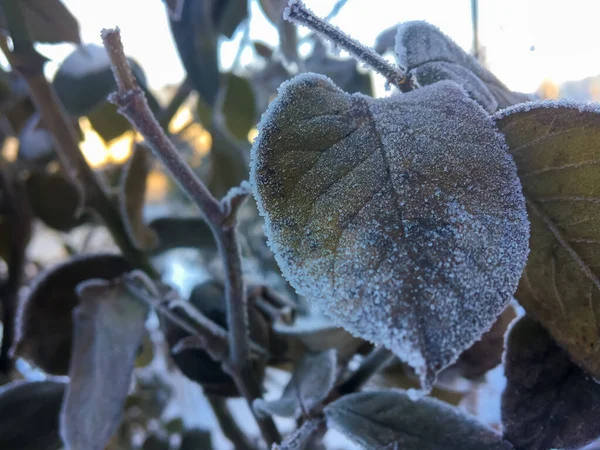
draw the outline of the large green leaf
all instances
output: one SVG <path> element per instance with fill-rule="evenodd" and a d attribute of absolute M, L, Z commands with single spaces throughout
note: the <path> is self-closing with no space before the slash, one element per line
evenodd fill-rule
<path fill-rule="evenodd" d="M 259 135 L 252 149 L 251 180 L 270 243 L 283 274 L 297 290 L 340 326 L 365 339 L 385 345 L 416 369 L 424 389 L 429 390 L 437 372 L 452 362 L 491 326 L 512 297 L 525 264 L 529 231 L 524 202 L 514 164 L 488 115 L 454 82 L 442 82 L 402 95 L 379 99 L 343 92 L 325 77 L 307 73 L 284 84 L 259 125 Z"/>
<path fill-rule="evenodd" d="M 597 105 L 578 104 L 561 101 L 547 101 L 538 103 L 518 105 L 500 112 L 495 116 L 499 129 L 503 132 L 518 169 L 526 199 L 531 226 L 530 255 L 516 297 L 530 315 L 542 323 L 560 345 L 567 350 L 574 361 L 600 379 L 600 255 L 600 112 Z"/>

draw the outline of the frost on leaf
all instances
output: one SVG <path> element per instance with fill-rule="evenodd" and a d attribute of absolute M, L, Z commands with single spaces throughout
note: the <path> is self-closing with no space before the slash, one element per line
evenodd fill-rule
<path fill-rule="evenodd" d="M 572 362 L 566 352 L 558 346 L 544 328 L 527 315 L 513 326 L 508 337 L 505 364 L 507 385 L 502 397 L 502 420 L 504 427 L 504 437 L 518 449 L 529 450 L 544 450 L 552 448 L 569 449 L 578 449 L 600 437 L 600 385 L 590 376 Z"/>
<path fill-rule="evenodd" d="M 359 94 L 347 95 L 325 77 L 307 73 L 284 84 L 259 125 L 260 132 L 252 150 L 251 180 L 270 244 L 283 273 L 295 289 L 336 324 L 365 339 L 385 345 L 416 369 L 425 390 L 429 390 L 437 372 L 452 362 L 490 327 L 512 297 L 525 263 L 529 233 L 523 198 L 515 166 L 488 115 L 454 82 L 442 82 L 405 94 L 377 100 Z"/>
<path fill-rule="evenodd" d="M 517 166 L 527 204 L 531 225 L 530 256 L 515 297 L 528 313 L 545 327 L 561 347 L 567 350 L 573 360 L 595 377 L 600 378 L 600 246 L 600 107 L 596 104 L 589 105 L 563 101 L 546 101 L 519 105 L 502 111 L 495 116 L 500 131 L 504 133 L 509 149 Z"/>
<path fill-rule="evenodd" d="M 431 398 L 423 398 L 417 402 L 413 402 L 406 393 L 400 390 L 384 390 L 358 393 L 347 395 L 328 405 L 324 410 L 328 426 L 341 432 L 365 449 L 380 450 L 512 450 L 512 446 L 493 430 L 445 403 Z"/>
<path fill-rule="evenodd" d="M 297 363 L 290 381 L 279 399 L 271 401 L 266 401 L 262 399 L 256 399 L 253 404 L 255 412 L 261 415 L 275 415 L 283 417 L 298 417 L 302 414 L 312 415 L 330 393 L 334 386 L 337 376 L 337 356 L 335 350 L 331 349 L 318 354 L 305 354 Z"/>
<path fill-rule="evenodd" d="M 441 80 L 452 80 L 463 86 L 470 96 L 484 107 L 488 112 L 493 113 L 498 109 L 522 102 L 532 100 L 528 95 L 511 91 L 489 71 L 479 64 L 475 58 L 467 53 L 451 39 L 434 26 L 422 21 L 411 21 L 399 25 L 396 37 L 396 50 L 399 66 L 409 74 L 413 83 L 418 87 L 425 86 Z"/>

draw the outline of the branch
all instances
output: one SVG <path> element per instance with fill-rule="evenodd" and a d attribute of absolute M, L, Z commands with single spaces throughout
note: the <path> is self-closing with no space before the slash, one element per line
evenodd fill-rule
<path fill-rule="evenodd" d="M 370 67 L 376 72 L 385 77 L 388 83 L 402 89 L 406 81 L 406 76 L 398 67 L 391 64 L 370 48 L 365 46 L 351 38 L 339 29 L 316 16 L 299 0 L 290 0 L 288 6 L 284 11 L 284 19 L 304 25 L 319 34 L 329 39 L 336 45 L 342 48 Z"/>
<path fill-rule="evenodd" d="M 357 370 L 340 386 L 339 391 L 340 395 L 343 395 L 358 391 L 371 377 L 388 364 L 389 361 L 395 357 L 386 347 L 381 346 L 381 347 L 374 349 L 364 360 Z"/>
<path fill-rule="evenodd" d="M 249 362 L 249 346 L 247 301 L 242 273 L 242 264 L 235 222 L 230 213 L 234 210 L 225 211 L 222 203 L 217 200 L 182 158 L 177 150 L 167 137 L 149 108 L 143 93 L 137 84 L 125 55 L 119 29 L 106 30 L 102 31 L 103 43 L 110 57 L 118 91 L 110 96 L 110 100 L 119 107 L 119 112 L 126 117 L 152 148 L 156 156 L 165 166 L 181 187 L 198 207 L 209 225 L 218 247 L 225 269 L 229 343 L 230 352 L 228 364 L 224 365 L 230 372 L 239 390 L 246 399 L 251 409 L 253 400 L 262 396 L 260 383 L 255 378 Z M 261 420 L 257 418 L 263 437 L 269 446 L 281 438 L 271 418 Z"/>
<path fill-rule="evenodd" d="M 82 205 L 96 211 L 103 220 L 114 240 L 126 259 L 134 266 L 143 270 L 153 277 L 158 277 L 157 272 L 150 264 L 146 255 L 138 250 L 129 238 L 117 206 L 112 200 L 104 180 L 97 175 L 88 164 L 79 148 L 77 136 L 69 118 L 53 88 L 46 79 L 43 72 L 45 59 L 35 51 L 20 9 L 20 2 L 9 0 L 3 0 L 1 4 L 7 17 L 8 28 L 13 42 L 13 52 L 9 49 L 5 39 L 0 39 L 0 45 L 13 69 L 24 78 L 29 88 L 30 94 L 35 103 L 48 130 L 55 140 L 58 157 L 67 174 L 79 191 Z"/>

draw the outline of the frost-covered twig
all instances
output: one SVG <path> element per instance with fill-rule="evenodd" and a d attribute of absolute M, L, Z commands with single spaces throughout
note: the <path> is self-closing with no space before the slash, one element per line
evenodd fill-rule
<path fill-rule="evenodd" d="M 126 259 L 134 266 L 155 277 L 157 273 L 144 253 L 138 250 L 129 237 L 127 233 L 117 205 L 112 201 L 110 192 L 104 181 L 88 164 L 80 150 L 76 133 L 68 116 L 54 90 L 45 77 L 43 70 L 45 59 L 36 52 L 29 34 L 21 9 L 21 2 L 3 1 L 1 3 L 5 14 L 13 46 L 12 52 L 7 46 L 4 37 L 0 38 L 1 47 L 13 69 L 25 79 L 32 97 L 48 130 L 55 142 L 58 157 L 67 174 L 80 193 L 83 205 L 96 211 L 103 221 Z"/>
<path fill-rule="evenodd" d="M 341 395 L 358 391 L 369 379 L 386 365 L 395 356 L 386 348 L 382 346 L 381 347 L 374 349 L 364 360 L 358 369 L 340 386 L 339 391 Z"/>
<path fill-rule="evenodd" d="M 127 118 L 152 148 L 157 157 L 171 173 L 178 183 L 200 209 L 210 227 L 218 247 L 224 265 L 230 354 L 228 363 L 224 365 L 230 372 L 239 390 L 246 399 L 250 407 L 254 399 L 262 396 L 260 383 L 254 377 L 249 358 L 249 345 L 247 301 L 242 271 L 242 264 L 236 228 L 236 222 L 232 214 L 237 209 L 230 204 L 226 209 L 227 201 L 219 202 L 185 162 L 160 126 L 150 109 L 143 93 L 137 84 L 125 55 L 119 29 L 102 30 L 102 40 L 111 60 L 118 91 L 109 98 L 119 107 L 119 112 Z M 269 446 L 274 442 L 278 442 L 280 437 L 272 419 L 257 419 L 262 433 Z M 225 200 L 236 197 L 227 195 Z"/>
<path fill-rule="evenodd" d="M 233 444 L 235 449 L 244 450 L 255 450 L 255 448 L 248 440 L 246 436 L 235 421 L 227 405 L 226 399 L 212 395 L 207 395 L 207 398 L 212 407 L 222 432 L 229 441 Z"/>
<path fill-rule="evenodd" d="M 288 6 L 284 11 L 284 18 L 290 21 L 298 23 L 306 26 L 317 33 L 329 39 L 336 45 L 351 53 L 355 57 L 372 68 L 376 72 L 385 77 L 388 83 L 400 88 L 405 84 L 406 80 L 405 74 L 397 67 L 391 64 L 370 48 L 361 44 L 350 37 L 339 29 L 316 16 L 299 0 L 290 0 Z"/>

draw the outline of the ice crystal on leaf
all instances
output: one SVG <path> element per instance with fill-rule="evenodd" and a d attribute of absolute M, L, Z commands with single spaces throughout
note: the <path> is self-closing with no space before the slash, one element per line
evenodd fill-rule
<path fill-rule="evenodd" d="M 452 362 L 493 324 L 514 293 L 526 260 L 529 232 L 524 200 L 514 164 L 490 117 L 455 82 L 443 81 L 407 94 L 378 99 L 343 92 L 324 76 L 306 73 L 283 84 L 259 125 L 260 132 L 252 150 L 251 180 L 270 244 L 283 273 L 297 291 L 341 327 L 365 339 L 385 345 L 418 371 L 423 389 L 428 392 L 437 372 Z"/>
<path fill-rule="evenodd" d="M 415 87 L 425 86 L 443 80 L 452 80 L 463 86 L 470 96 L 490 113 L 516 103 L 532 100 L 529 95 L 510 91 L 503 83 L 484 67 L 472 56 L 468 54 L 458 45 L 436 27 L 423 21 L 411 21 L 398 25 L 395 48 L 400 66 L 403 70 L 407 71 Z"/>

